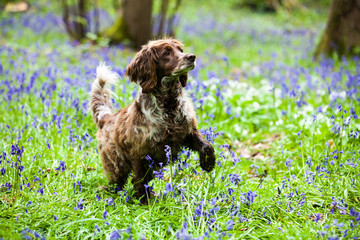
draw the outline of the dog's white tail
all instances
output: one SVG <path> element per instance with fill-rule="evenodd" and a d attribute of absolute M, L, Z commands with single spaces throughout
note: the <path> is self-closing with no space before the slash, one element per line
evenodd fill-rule
<path fill-rule="evenodd" d="M 115 83 L 119 77 L 117 73 L 113 72 L 109 67 L 104 64 L 106 63 L 100 63 L 96 70 L 96 78 L 93 83 L 92 88 L 90 95 L 90 106 L 95 123 L 99 126 L 99 122 L 105 115 L 109 114 L 113 114 L 113 110 L 111 100 L 111 92 L 108 85 Z"/>

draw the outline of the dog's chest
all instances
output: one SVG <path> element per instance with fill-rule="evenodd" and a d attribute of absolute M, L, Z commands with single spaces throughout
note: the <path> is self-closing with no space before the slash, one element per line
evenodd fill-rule
<path fill-rule="evenodd" d="M 153 144 L 160 143 L 173 144 L 171 143 L 181 142 L 193 129 L 194 122 L 196 122 L 196 116 L 191 101 L 185 96 L 178 96 L 177 98 L 165 99 L 159 103 L 158 101 L 153 104 L 151 110 L 144 111 L 149 124 L 149 133 L 148 138 Z"/>

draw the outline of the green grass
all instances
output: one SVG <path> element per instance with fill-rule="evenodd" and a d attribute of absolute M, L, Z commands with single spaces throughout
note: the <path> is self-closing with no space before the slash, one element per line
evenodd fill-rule
<path fill-rule="evenodd" d="M 234 7 L 232 0 L 221 4 L 215 1 L 185 1 L 181 9 L 181 20 L 176 36 L 186 44 L 185 51 L 196 53 L 198 61 L 196 69 L 192 71 L 187 90 L 195 106 L 200 128 L 208 133 L 215 129 L 214 145 L 217 157 L 217 165 L 212 173 L 207 174 L 199 167 L 197 154 L 184 152 L 181 161 L 166 167 L 163 179 L 155 179 L 151 183 L 157 196 L 151 199 L 149 205 L 141 205 L 135 197 L 132 183 L 128 182 L 121 194 L 105 191 L 107 180 L 103 174 L 100 158 L 97 152 L 96 127 L 87 108 L 90 88 L 97 64 L 104 60 L 122 75 L 134 52 L 126 47 L 100 47 L 87 44 L 76 46 L 69 43 L 67 37 L 51 21 L 55 18 L 48 16 L 37 19 L 38 11 L 31 15 L 12 15 L 4 13 L 0 18 L 3 28 L 0 43 L 0 156 L 0 238 L 9 239 L 35 238 L 39 236 L 50 239 L 116 239 L 116 233 L 125 238 L 142 239 L 190 239 L 194 238 L 217 239 L 300 239 L 337 237 L 342 238 L 359 237 L 360 204 L 359 181 L 359 136 L 352 134 L 360 129 L 360 122 L 351 110 L 359 114 L 359 60 L 313 61 L 312 54 L 326 21 L 326 12 L 309 9 L 302 12 L 269 14 L 254 13 Z M 120 108 L 132 103 L 137 86 L 122 77 L 114 88 L 116 108 Z M 58 11 L 55 6 L 47 6 L 43 11 Z M 57 169 L 63 160 L 67 169 Z M 166 184 L 171 184 L 173 191 L 167 191 Z M 340 126 L 340 131 L 334 131 L 334 126 Z M 13 18 L 13 23 L 4 23 Z M 40 32 L 39 25 L 45 27 Z M 349 123 L 344 125 L 350 115 Z"/>

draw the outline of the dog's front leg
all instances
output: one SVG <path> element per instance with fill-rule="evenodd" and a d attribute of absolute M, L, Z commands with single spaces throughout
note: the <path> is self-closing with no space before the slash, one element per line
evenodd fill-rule
<path fill-rule="evenodd" d="M 185 146 L 187 147 L 191 150 L 198 151 L 200 156 L 200 165 L 202 169 L 208 172 L 212 171 L 214 167 L 216 158 L 215 156 L 215 152 L 213 146 L 206 140 L 204 138 L 201 133 L 197 130 L 185 138 Z"/>

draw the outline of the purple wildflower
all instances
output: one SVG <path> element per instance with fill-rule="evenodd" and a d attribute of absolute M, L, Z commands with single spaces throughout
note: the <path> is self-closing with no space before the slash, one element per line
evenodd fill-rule
<path fill-rule="evenodd" d="M 149 168 L 150 167 L 151 169 L 154 165 L 154 162 L 150 156 L 148 154 L 145 158 L 146 160 L 150 162 Z"/>
<path fill-rule="evenodd" d="M 289 168 L 291 168 L 291 165 L 292 159 L 288 158 L 285 163 L 285 166 Z"/>
<path fill-rule="evenodd" d="M 226 224 L 227 225 L 226 229 L 228 230 L 232 230 L 234 226 L 234 222 L 231 218 Z"/>
<path fill-rule="evenodd" d="M 174 188 L 172 184 L 173 183 L 166 183 L 165 193 L 170 193 L 171 196 L 174 197 Z"/>
<path fill-rule="evenodd" d="M 103 213 L 103 219 L 105 220 L 107 218 L 108 212 L 105 210 Z"/>
<path fill-rule="evenodd" d="M 74 207 L 74 210 L 82 210 L 84 206 L 83 205 L 83 199 L 80 199 L 78 203 L 77 202 L 77 206 Z"/>
<path fill-rule="evenodd" d="M 54 169 L 57 171 L 59 171 L 61 169 L 62 172 L 66 170 L 66 166 L 65 161 L 60 161 L 59 163 L 59 167 Z"/>
<path fill-rule="evenodd" d="M 121 235 L 120 235 L 118 230 L 114 230 L 110 235 L 110 240 L 114 240 L 121 239 Z"/>
<path fill-rule="evenodd" d="M 166 145 L 165 146 L 165 152 L 167 160 L 167 164 L 169 164 L 171 160 L 171 150 L 170 146 Z"/>
<path fill-rule="evenodd" d="M 79 187 L 79 192 L 81 192 L 81 189 L 82 187 L 79 181 L 77 183 Z"/>
<path fill-rule="evenodd" d="M 97 201 L 100 201 L 101 197 L 99 194 L 96 194 L 96 197 Z"/>
<path fill-rule="evenodd" d="M 248 204 L 252 204 L 253 203 L 256 196 L 257 196 L 256 192 L 252 192 L 251 189 L 246 195 L 246 199 L 248 200 Z"/>

